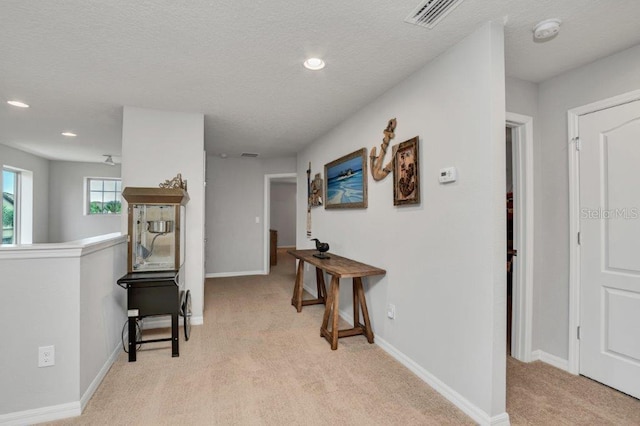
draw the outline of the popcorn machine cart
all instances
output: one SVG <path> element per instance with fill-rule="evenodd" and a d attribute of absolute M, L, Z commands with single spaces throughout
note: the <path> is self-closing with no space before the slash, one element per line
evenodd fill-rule
<path fill-rule="evenodd" d="M 183 268 L 184 260 L 184 234 L 185 206 L 189 199 L 187 191 L 180 188 L 160 188 L 126 187 L 122 195 L 128 203 L 128 245 L 127 274 L 120 278 L 116 283 L 127 290 L 128 328 L 128 346 L 129 362 L 136 362 L 136 349 L 139 344 L 166 341 L 172 341 L 172 357 L 179 357 L 178 316 L 183 316 L 185 341 L 190 336 L 191 300 L 190 291 L 185 289 Z M 171 338 L 141 340 L 141 334 L 138 322 L 147 316 L 171 315 Z"/>

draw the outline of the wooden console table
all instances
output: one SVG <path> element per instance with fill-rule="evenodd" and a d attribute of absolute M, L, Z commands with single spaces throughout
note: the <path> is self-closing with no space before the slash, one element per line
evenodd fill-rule
<path fill-rule="evenodd" d="M 331 350 L 336 350 L 338 345 L 338 338 L 364 334 L 370 344 L 374 342 L 374 337 L 372 332 L 362 284 L 362 277 L 387 274 L 385 270 L 342 257 L 328 252 L 329 259 L 322 259 L 312 256 L 318 253 L 315 249 L 308 250 L 291 250 L 287 252 L 299 260 L 292 301 L 298 312 L 302 311 L 302 306 L 314 304 L 325 303 L 325 310 L 320 331 L 321 336 L 326 338 L 331 345 Z M 338 330 L 339 306 L 339 287 L 341 278 L 352 278 L 353 284 L 353 293 L 354 325 L 351 329 Z M 316 267 L 316 281 L 318 292 L 318 299 L 302 300 L 303 290 L 304 265 L 305 261 Z M 329 293 L 326 295 L 323 271 L 327 272 L 332 277 Z M 364 324 L 360 323 L 360 313 L 361 311 Z M 330 319 L 331 321 L 331 330 L 328 329 Z"/>

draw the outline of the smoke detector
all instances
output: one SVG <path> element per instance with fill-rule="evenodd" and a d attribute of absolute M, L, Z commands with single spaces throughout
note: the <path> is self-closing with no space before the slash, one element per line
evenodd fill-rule
<path fill-rule="evenodd" d="M 542 41 L 550 39 L 554 37 L 558 34 L 560 30 L 561 20 L 557 18 L 544 20 L 535 25 L 533 29 L 534 39 Z"/>

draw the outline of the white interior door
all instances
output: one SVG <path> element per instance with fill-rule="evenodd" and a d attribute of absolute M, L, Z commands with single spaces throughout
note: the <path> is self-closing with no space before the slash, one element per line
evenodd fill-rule
<path fill-rule="evenodd" d="M 580 373 L 640 399 L 640 100 L 581 116 L 579 120 L 580 149 L 579 153 L 580 241 L 580 337 L 579 345 Z"/>

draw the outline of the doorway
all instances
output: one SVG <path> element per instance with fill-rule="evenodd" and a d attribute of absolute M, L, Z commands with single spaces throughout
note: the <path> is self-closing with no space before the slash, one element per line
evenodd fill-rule
<path fill-rule="evenodd" d="M 506 181 L 511 191 L 505 190 L 505 208 L 507 208 L 507 198 L 510 198 L 507 222 L 511 230 L 508 236 L 507 271 L 507 286 L 511 287 L 510 298 L 507 294 L 507 313 L 511 316 L 507 320 L 509 336 L 507 340 L 510 347 L 510 355 L 523 362 L 529 362 L 533 360 L 532 350 L 533 270 L 534 223 L 533 194 L 533 121 L 532 117 L 506 112 L 506 127 L 508 146 L 505 146 L 506 161 L 511 179 Z"/>
<path fill-rule="evenodd" d="M 282 173 L 280 174 L 271 174 L 265 175 L 264 200 L 264 219 L 263 223 L 264 253 L 263 274 L 268 275 L 270 271 L 270 267 L 272 263 L 272 241 L 274 241 L 274 231 L 275 231 L 277 242 L 274 247 L 277 256 L 277 247 L 288 246 L 290 245 L 295 247 L 297 215 L 296 211 L 297 201 L 297 173 Z"/>
<path fill-rule="evenodd" d="M 506 254 L 507 288 L 507 321 L 507 330 L 506 334 L 507 338 L 506 346 L 507 350 L 507 356 L 511 355 L 513 304 L 513 278 L 517 254 L 517 249 L 514 248 L 514 221 L 513 223 L 514 207 L 513 203 L 514 197 L 514 184 L 513 177 L 514 173 L 513 166 L 513 129 L 507 126 L 505 135 L 506 171 L 506 195 L 505 199 L 506 209 L 506 246 L 507 250 Z"/>

